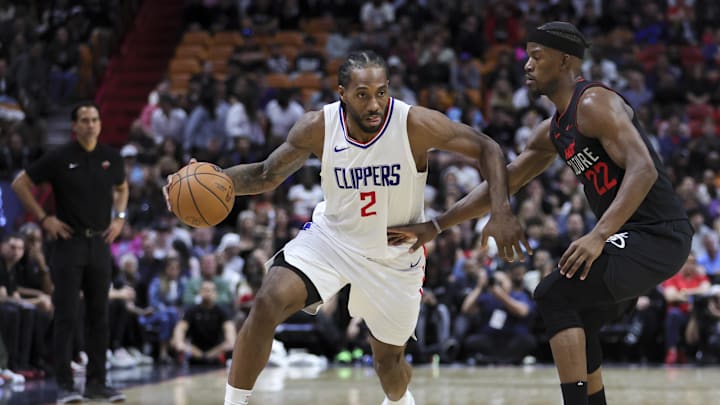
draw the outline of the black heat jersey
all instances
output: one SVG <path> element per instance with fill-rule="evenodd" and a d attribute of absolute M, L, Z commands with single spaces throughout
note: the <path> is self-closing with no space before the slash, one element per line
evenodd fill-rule
<path fill-rule="evenodd" d="M 579 79 L 569 105 L 564 113 L 556 113 L 552 120 L 549 136 L 558 152 L 582 183 L 584 187 L 584 191 L 590 206 L 597 218 L 601 217 L 613 201 L 620 187 L 625 171 L 614 163 L 597 139 L 586 137 L 577 129 L 576 114 L 578 102 L 584 91 L 591 87 L 598 86 L 606 87 L 601 83 Z M 659 158 L 650 144 L 642 127 L 633 111 L 633 124 L 641 136 L 653 160 L 658 173 L 658 178 L 637 210 L 626 223 L 630 224 L 647 224 L 688 218 L 686 212 L 675 193 Z"/>

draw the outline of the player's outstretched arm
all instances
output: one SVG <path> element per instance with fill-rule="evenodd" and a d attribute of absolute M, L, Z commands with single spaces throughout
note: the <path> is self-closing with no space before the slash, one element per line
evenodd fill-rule
<path fill-rule="evenodd" d="M 305 114 L 300 119 L 290 130 L 286 141 L 273 151 L 267 159 L 261 162 L 233 166 L 223 171 L 232 179 L 236 195 L 259 194 L 274 189 L 292 174 L 301 168 L 312 152 L 321 157 L 323 144 L 324 124 L 322 111 L 313 111 Z"/>
<path fill-rule="evenodd" d="M 548 118 L 534 129 L 526 148 L 516 159 L 507 166 L 509 193 L 514 194 L 534 178 L 540 174 L 555 160 L 557 153 L 549 139 L 550 120 Z M 440 229 L 446 229 L 468 220 L 482 216 L 491 210 L 490 192 L 487 181 L 485 181 L 452 206 L 444 213 L 438 216 L 436 220 Z M 400 242 L 410 239 L 418 238 L 412 249 L 416 249 L 423 244 L 433 239 L 438 231 L 431 222 L 408 226 L 390 228 L 388 232 L 393 240 Z"/>

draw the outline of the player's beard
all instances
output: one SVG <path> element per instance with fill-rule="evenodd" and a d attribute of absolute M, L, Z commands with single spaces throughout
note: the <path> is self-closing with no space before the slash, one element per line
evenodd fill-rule
<path fill-rule="evenodd" d="M 355 124 L 358 125 L 361 130 L 366 133 L 376 133 L 381 127 L 384 121 L 384 115 L 382 111 L 376 114 L 367 114 L 363 116 L 359 114 L 350 108 L 347 108 L 347 111 L 350 116 Z M 380 118 L 379 124 L 374 126 L 369 126 L 365 124 L 365 119 L 373 116 L 379 116 Z"/>

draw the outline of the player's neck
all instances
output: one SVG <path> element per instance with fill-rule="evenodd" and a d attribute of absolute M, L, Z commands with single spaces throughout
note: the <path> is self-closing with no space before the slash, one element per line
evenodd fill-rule
<path fill-rule="evenodd" d="M 346 127 L 347 135 L 351 138 L 361 143 L 366 143 L 375 137 L 376 132 L 369 133 L 362 130 L 360 126 L 354 120 L 350 118 L 346 114 Z"/>
<path fill-rule="evenodd" d="M 559 114 L 563 114 L 566 111 L 575 90 L 576 80 L 562 80 L 558 82 L 557 87 L 552 91 L 547 93 L 547 97 L 552 101 L 556 108 Z"/>

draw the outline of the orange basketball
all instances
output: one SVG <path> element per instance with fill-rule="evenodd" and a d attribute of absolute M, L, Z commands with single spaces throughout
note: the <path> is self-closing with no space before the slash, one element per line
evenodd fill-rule
<path fill-rule="evenodd" d="M 226 218 L 233 206 L 235 198 L 232 180 L 216 165 L 209 163 L 193 163 L 182 168 L 173 175 L 168 191 L 171 209 L 174 214 L 184 223 L 193 227 L 206 227 L 216 225 Z"/>

